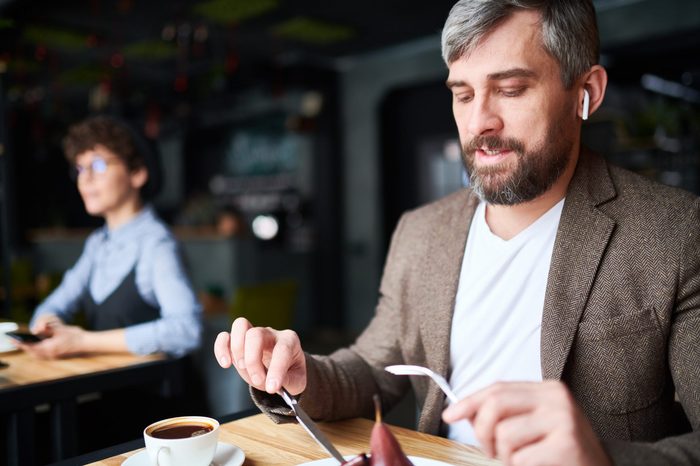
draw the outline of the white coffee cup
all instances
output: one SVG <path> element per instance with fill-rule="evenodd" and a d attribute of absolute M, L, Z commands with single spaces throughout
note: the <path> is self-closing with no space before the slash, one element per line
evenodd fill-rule
<path fill-rule="evenodd" d="M 152 466 L 209 466 L 214 458 L 218 440 L 219 424 L 216 420 L 208 417 L 194 416 L 182 416 L 158 421 L 145 428 L 143 433 L 147 453 Z"/>

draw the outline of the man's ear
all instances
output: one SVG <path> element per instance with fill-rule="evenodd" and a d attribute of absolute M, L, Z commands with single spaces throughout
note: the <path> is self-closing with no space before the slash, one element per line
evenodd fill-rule
<path fill-rule="evenodd" d="M 148 180 L 149 174 L 148 176 L 148 171 L 145 167 L 141 167 L 131 172 L 130 177 L 131 183 L 134 188 L 139 190 L 145 185 Z"/>
<path fill-rule="evenodd" d="M 584 119 L 584 106 L 586 99 L 588 102 L 588 115 L 592 114 L 601 106 L 605 93 L 608 79 L 606 70 L 601 65 L 594 65 L 586 74 L 584 79 L 580 86 L 579 95 L 578 115 Z M 588 98 L 585 97 L 584 89 L 588 94 Z"/>

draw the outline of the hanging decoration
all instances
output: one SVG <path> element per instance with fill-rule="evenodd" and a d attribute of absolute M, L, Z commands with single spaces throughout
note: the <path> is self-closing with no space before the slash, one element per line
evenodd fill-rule
<path fill-rule="evenodd" d="M 95 112 L 100 112 L 107 108 L 110 102 L 111 92 L 111 84 L 109 80 L 103 80 L 103 81 L 91 88 L 89 92 L 88 101 L 88 107 Z"/>
<path fill-rule="evenodd" d="M 159 105 L 155 102 L 151 102 L 148 106 L 146 113 L 144 128 L 144 132 L 147 137 L 153 140 L 157 139 L 160 133 L 161 112 Z"/>

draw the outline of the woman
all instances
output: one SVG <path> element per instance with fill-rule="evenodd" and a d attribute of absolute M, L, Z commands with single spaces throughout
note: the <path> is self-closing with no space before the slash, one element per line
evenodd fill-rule
<path fill-rule="evenodd" d="M 89 235 L 80 259 L 65 275 L 60 285 L 36 310 L 30 326 L 32 332 L 47 337 L 39 343 L 20 345 L 22 349 L 42 358 L 56 358 L 89 352 L 131 352 L 137 354 L 163 352 L 178 356 L 189 352 L 198 347 L 201 336 L 201 308 L 192 289 L 181 261 L 176 240 L 149 205 L 144 205 L 142 193 L 149 187 L 149 153 L 144 142 L 124 123 L 111 117 L 99 116 L 90 118 L 70 128 L 64 142 L 65 155 L 75 170 L 77 185 L 87 213 L 104 218 L 105 225 Z M 81 308 L 85 313 L 89 330 L 69 324 Z"/>

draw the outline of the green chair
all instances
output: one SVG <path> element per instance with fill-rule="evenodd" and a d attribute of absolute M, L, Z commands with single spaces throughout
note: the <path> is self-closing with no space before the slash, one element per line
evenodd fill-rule
<path fill-rule="evenodd" d="M 293 280 L 283 280 L 242 286 L 235 291 L 233 301 L 230 307 L 230 313 L 232 320 L 238 317 L 245 317 L 255 326 L 271 327 L 277 329 L 284 329 L 291 328 L 295 312 L 298 289 L 298 283 Z"/>

